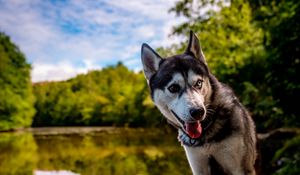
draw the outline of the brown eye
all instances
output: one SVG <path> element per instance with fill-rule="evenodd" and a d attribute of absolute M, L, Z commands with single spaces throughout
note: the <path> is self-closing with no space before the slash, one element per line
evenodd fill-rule
<path fill-rule="evenodd" d="M 197 80 L 197 81 L 194 86 L 195 88 L 200 89 L 202 88 L 202 85 L 203 81 L 201 80 Z"/>
<path fill-rule="evenodd" d="M 177 84 L 173 84 L 169 86 L 168 89 L 171 93 L 176 93 L 180 91 L 180 86 Z"/>

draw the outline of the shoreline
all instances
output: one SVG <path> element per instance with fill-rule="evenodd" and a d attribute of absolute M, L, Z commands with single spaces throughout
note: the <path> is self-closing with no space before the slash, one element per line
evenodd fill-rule
<path fill-rule="evenodd" d="M 110 134 L 127 131 L 129 132 L 132 131 L 143 132 L 151 130 L 153 130 L 153 132 L 157 132 L 157 128 L 147 128 L 139 127 L 135 128 L 127 127 L 104 126 L 55 126 L 51 127 L 34 127 L 18 129 L 6 131 L 0 131 L 0 135 L 10 133 L 10 134 L 17 133 L 31 133 L 34 135 L 62 135 L 79 134 L 100 133 L 105 133 Z M 170 132 L 168 129 L 163 129 L 163 131 Z"/>
<path fill-rule="evenodd" d="M 143 132 L 151 130 L 153 132 L 163 131 L 168 133 L 173 132 L 173 129 L 169 128 L 163 128 L 159 129 L 154 127 L 127 127 L 107 126 L 51 126 L 47 127 L 36 127 L 22 128 L 11 130 L 0 131 L 0 136 L 3 134 L 12 133 L 10 134 L 17 133 L 31 133 L 34 135 L 61 135 L 78 134 L 99 133 L 105 133 L 110 134 L 127 131 L 134 131 Z M 257 133 L 257 139 L 260 140 L 264 140 L 273 136 L 281 133 L 286 134 L 299 135 L 300 133 L 300 128 L 278 128 L 267 132 Z"/>

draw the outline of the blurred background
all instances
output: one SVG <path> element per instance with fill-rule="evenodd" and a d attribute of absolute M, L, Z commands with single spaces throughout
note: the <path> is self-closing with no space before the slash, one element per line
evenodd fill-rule
<path fill-rule="evenodd" d="M 77 174 L 191 174 L 183 149 L 176 139 L 176 131 L 170 127 L 152 103 L 142 71 L 140 59 L 140 48 L 142 43 L 147 43 L 165 57 L 184 52 L 189 31 L 193 30 L 199 38 L 209 66 L 219 80 L 231 86 L 237 95 L 250 112 L 256 124 L 259 142 L 259 174 L 293 175 L 300 174 L 300 125 L 298 105 L 300 84 L 299 72 L 300 54 L 300 1 L 296 0 L 225 0 L 183 0 L 149 1 L 101 0 L 97 1 L 65 0 L 44 1 L 40 0 L 0 0 L 0 167 L 0 174 L 30 174 L 43 175 L 64 174 L 68 175 Z"/>

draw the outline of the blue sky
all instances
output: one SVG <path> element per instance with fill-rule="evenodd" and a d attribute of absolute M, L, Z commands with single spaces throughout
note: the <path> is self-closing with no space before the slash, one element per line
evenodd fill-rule
<path fill-rule="evenodd" d="M 119 61 L 121 61 L 132 70 L 141 70 L 140 55 L 140 47 L 143 42 L 150 44 L 154 48 L 161 46 L 168 46 L 173 43 L 177 43 L 183 39 L 174 36 L 170 37 L 172 26 L 180 23 L 184 20 L 168 13 L 168 11 L 174 4 L 175 0 L 97 0 L 75 0 L 71 1 L 65 0 L 0 0 L 0 31 L 4 32 L 10 36 L 13 42 L 17 44 L 26 56 L 28 61 L 32 64 L 33 69 L 31 74 L 33 82 L 49 80 L 64 80 L 74 76 L 80 73 L 85 73 L 89 70 L 100 69 L 106 66 L 115 64 Z"/>

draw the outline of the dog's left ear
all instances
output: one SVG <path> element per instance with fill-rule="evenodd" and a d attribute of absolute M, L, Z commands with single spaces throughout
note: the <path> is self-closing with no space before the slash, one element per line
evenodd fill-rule
<path fill-rule="evenodd" d="M 204 54 L 203 54 L 199 40 L 195 34 L 194 35 L 193 31 L 190 31 L 190 33 L 189 42 L 187 47 L 185 51 L 185 54 L 188 54 L 193 56 L 201 61 L 206 64 L 207 64 L 205 58 Z"/>

